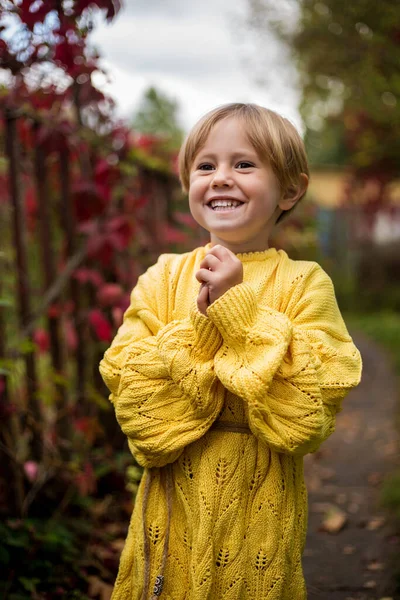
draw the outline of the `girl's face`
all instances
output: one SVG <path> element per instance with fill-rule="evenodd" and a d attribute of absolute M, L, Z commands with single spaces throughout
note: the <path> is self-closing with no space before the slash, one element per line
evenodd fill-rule
<path fill-rule="evenodd" d="M 267 250 L 270 233 L 281 211 L 281 193 L 278 181 L 271 168 L 261 160 L 247 138 L 242 122 L 233 116 L 220 121 L 213 127 L 205 143 L 196 156 L 190 171 L 189 203 L 191 212 L 195 220 L 204 228 L 210 232 L 212 244 L 221 244 L 235 253 Z"/>

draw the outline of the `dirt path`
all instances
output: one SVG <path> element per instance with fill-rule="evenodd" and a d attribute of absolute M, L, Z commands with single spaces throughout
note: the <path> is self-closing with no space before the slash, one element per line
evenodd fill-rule
<path fill-rule="evenodd" d="M 381 349 L 361 335 L 354 335 L 354 339 L 362 354 L 364 365 L 362 384 L 346 398 L 343 411 L 338 415 L 336 432 L 325 443 L 318 453 L 308 456 L 305 461 L 306 479 L 309 492 L 309 520 L 308 535 L 304 558 L 304 569 L 308 588 L 309 600 L 400 600 L 400 592 L 395 593 L 390 562 L 397 553 L 398 570 L 400 570 L 400 541 L 392 534 L 378 503 L 382 477 L 393 469 L 397 453 L 397 438 L 394 421 L 399 399 L 398 386 L 387 357 Z M 333 534 L 322 530 L 324 526 L 339 531 Z M 340 529 L 342 520 L 345 525 Z"/>

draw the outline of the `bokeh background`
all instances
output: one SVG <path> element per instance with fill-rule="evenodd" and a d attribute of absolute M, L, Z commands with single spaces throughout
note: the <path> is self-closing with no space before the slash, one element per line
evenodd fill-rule
<path fill-rule="evenodd" d="M 259 103 L 280 112 L 297 126 L 305 140 L 311 164 L 311 184 L 306 198 L 291 218 L 275 231 L 274 244 L 296 258 L 319 261 L 334 280 L 338 301 L 349 325 L 385 346 L 392 355 L 393 369 L 400 372 L 400 26 L 398 3 L 394 0 L 348 2 L 343 0 L 243 0 L 233 3 L 217 0 L 197 2 L 125 0 L 2 0 L 0 11 L 0 445 L 0 594 L 3 599 L 109 598 L 141 473 L 129 454 L 98 372 L 98 362 L 116 332 L 138 276 L 163 252 L 183 252 L 208 241 L 192 220 L 177 178 L 176 159 L 183 136 L 200 116 L 217 105 L 234 101 Z M 400 506 L 399 479 L 395 472 L 383 488 L 382 500 L 396 513 Z"/>

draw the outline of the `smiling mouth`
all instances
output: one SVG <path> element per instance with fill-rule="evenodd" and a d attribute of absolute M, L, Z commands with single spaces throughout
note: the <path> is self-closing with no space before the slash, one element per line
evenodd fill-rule
<path fill-rule="evenodd" d="M 221 211 L 229 211 L 234 210 L 243 205 L 244 203 L 238 200 L 232 199 L 214 199 L 207 203 L 207 206 L 216 212 Z"/>

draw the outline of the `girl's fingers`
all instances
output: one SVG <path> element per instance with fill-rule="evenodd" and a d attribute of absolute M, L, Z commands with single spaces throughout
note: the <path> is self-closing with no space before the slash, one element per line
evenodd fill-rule
<path fill-rule="evenodd" d="M 221 263 L 220 259 L 216 257 L 216 256 L 212 254 L 208 254 L 203 260 L 200 264 L 200 268 L 203 268 L 213 270 L 217 268 Z"/>
<path fill-rule="evenodd" d="M 212 278 L 213 272 L 206 268 L 201 268 L 196 272 L 195 276 L 197 280 L 201 283 L 208 283 Z"/>
<path fill-rule="evenodd" d="M 220 261 L 225 261 L 229 259 L 230 258 L 235 258 L 236 260 L 236 257 L 233 252 L 232 252 L 223 246 L 218 244 L 218 245 L 213 246 L 208 252 L 207 256 L 213 256 L 217 257 Z"/>
<path fill-rule="evenodd" d="M 197 300 L 197 305 L 199 312 L 200 312 L 205 315 L 207 314 L 206 312 L 209 305 L 209 292 L 208 287 L 204 284 L 202 284 L 200 288 L 200 289 Z"/>

